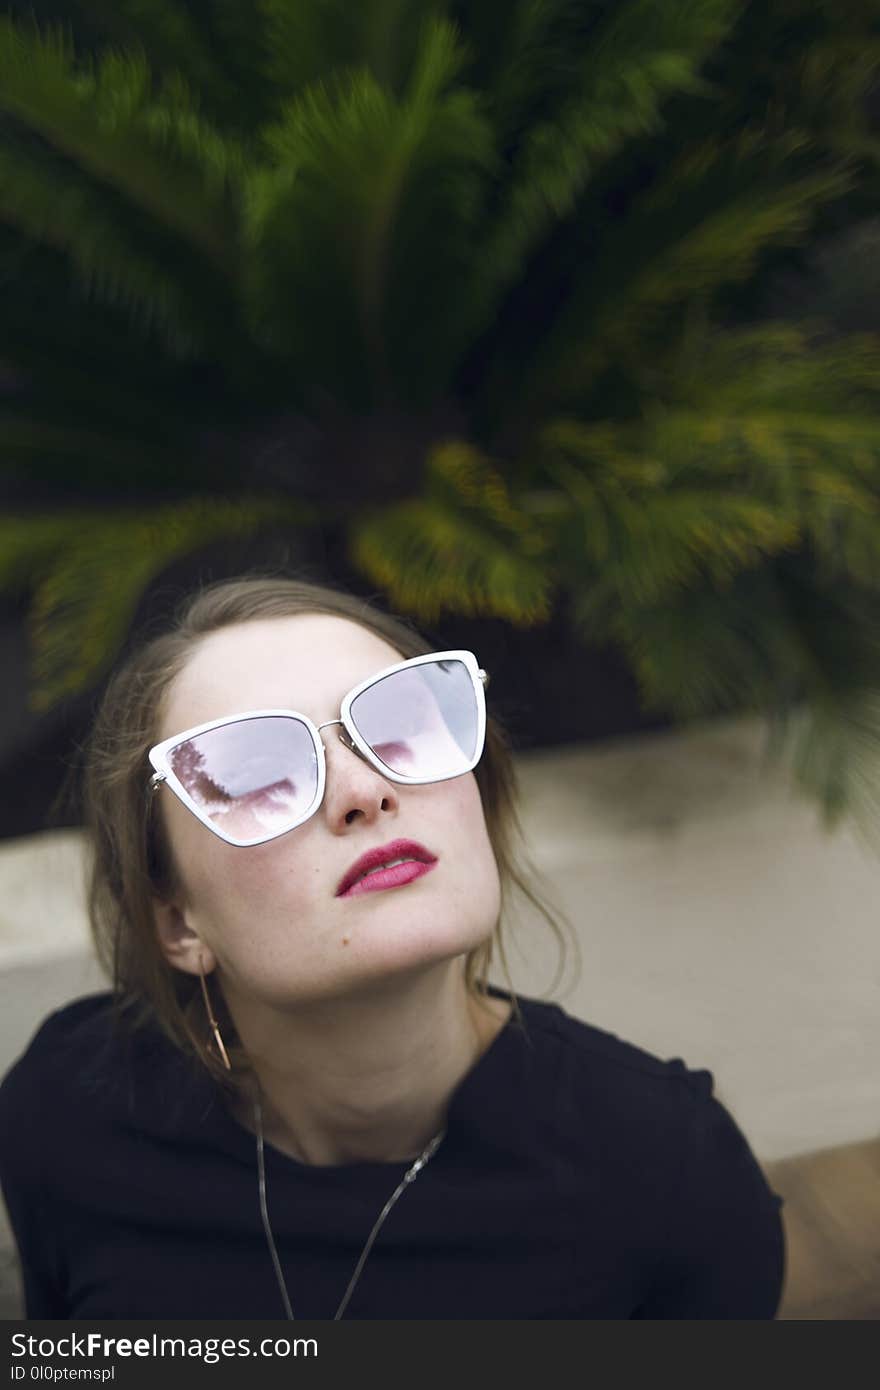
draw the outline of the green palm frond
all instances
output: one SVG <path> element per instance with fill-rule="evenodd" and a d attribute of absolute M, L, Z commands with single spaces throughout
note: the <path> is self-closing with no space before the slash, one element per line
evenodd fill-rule
<path fill-rule="evenodd" d="M 673 304 L 704 300 L 719 287 L 747 279 L 768 247 L 800 244 L 822 205 L 842 196 L 854 184 L 851 170 L 831 166 L 802 178 L 788 176 L 773 157 L 774 178 L 764 177 L 750 162 L 759 157 L 764 138 L 756 131 L 739 136 L 726 154 L 713 145 L 690 151 L 634 209 L 573 294 L 542 344 L 534 374 L 547 394 L 560 397 L 582 389 L 609 360 L 638 361 L 657 351 L 653 333 L 658 320 Z M 585 321 L 591 326 L 588 337 L 582 332 Z"/>
<path fill-rule="evenodd" d="M 668 461 L 677 481 L 705 476 L 707 457 L 719 482 L 726 478 L 765 498 L 772 506 L 797 513 L 804 538 L 811 542 L 820 570 L 832 581 L 844 577 L 865 586 L 880 582 L 880 335 L 853 335 L 828 343 L 813 329 L 771 324 L 755 330 L 698 337 L 667 370 L 671 406 L 651 412 L 646 424 L 651 448 Z"/>
<path fill-rule="evenodd" d="M 843 589 L 836 592 L 802 579 L 795 589 L 784 567 L 744 573 L 723 593 L 707 588 L 689 590 L 674 604 L 644 605 L 616 611 L 612 628 L 638 679 L 643 707 L 687 720 L 719 713 L 750 711 L 768 716 L 767 762 L 784 760 L 797 785 L 820 806 L 826 830 L 835 828 L 845 812 L 877 846 L 880 761 L 880 610 L 875 591 Z M 579 595 L 575 602 L 578 620 L 591 622 Z"/>
<path fill-rule="evenodd" d="M 655 453 L 669 460 L 667 475 L 680 483 L 685 477 L 706 474 L 706 459 L 710 459 L 716 484 L 760 490 L 774 511 L 796 511 L 803 536 L 813 539 L 818 560 L 832 575 L 840 573 L 867 584 L 880 580 L 880 421 L 870 416 L 848 418 L 807 410 L 769 411 L 759 407 L 739 413 L 713 413 L 709 410 L 658 413 L 650 436 Z"/>
<path fill-rule="evenodd" d="M 76 170 L 39 148 L 25 149 L 8 140 L 0 148 L 0 218 L 35 240 L 69 253 L 84 288 L 106 302 L 128 310 L 147 334 L 158 328 L 179 352 L 192 351 L 202 335 L 197 333 L 198 319 L 204 317 L 176 266 L 136 220 L 125 218 L 110 190 L 83 179 Z M 201 263 L 195 269 L 198 280 L 205 280 Z"/>
<path fill-rule="evenodd" d="M 549 584 L 541 566 L 515 552 L 509 544 L 488 534 L 484 526 L 465 520 L 424 499 L 398 505 L 358 525 L 352 538 L 351 557 L 364 574 L 382 586 L 393 602 L 425 622 L 433 621 L 444 611 L 503 618 L 517 625 L 530 625 L 550 617 Z"/>
<path fill-rule="evenodd" d="M 538 623 L 565 594 L 585 639 L 617 642 L 637 672 L 647 704 L 687 717 L 746 706 L 784 711 L 797 691 L 847 773 L 813 750 L 804 763 L 829 805 L 859 791 L 850 749 L 873 744 L 879 677 L 867 633 L 880 578 L 880 349 L 876 340 L 809 325 L 730 329 L 807 239 L 871 213 L 879 186 L 870 99 L 880 57 L 871 0 L 674 0 L 509 0 L 197 0 L 83 0 L 65 31 L 0 18 L 0 362 L 10 394 L 0 413 L 0 461 L 22 493 L 59 484 L 168 497 L 199 482 L 306 491 L 361 570 L 403 611 L 430 621 L 444 610 Z M 280 513 L 274 496 L 225 505 L 184 506 L 0 521 L 0 582 L 36 594 L 32 632 L 43 707 L 96 678 L 117 646 L 141 589 L 177 555 Z M 288 502 L 291 527 L 311 524 L 302 507 Z"/>
<path fill-rule="evenodd" d="M 207 41 L 202 28 L 184 6 L 173 0 L 89 0 L 85 7 L 91 18 L 98 20 L 111 40 L 128 45 L 133 41 L 149 53 L 154 64 L 162 71 L 180 73 L 199 90 L 212 108 L 225 109 L 234 97 L 233 86 Z M 238 0 L 239 9 L 247 10 L 246 0 Z"/>
<path fill-rule="evenodd" d="M 867 848 L 875 853 L 880 852 L 880 792 L 880 697 L 876 682 L 834 699 L 815 699 L 793 710 L 788 710 L 771 725 L 767 756 L 774 761 L 785 761 L 799 787 L 820 805 L 825 830 L 835 830 L 845 816 L 851 817 Z M 875 614 L 875 626 L 880 616 Z"/>
<path fill-rule="evenodd" d="M 462 441 L 449 441 L 434 448 L 427 459 L 426 496 L 406 501 L 363 518 L 352 530 L 351 556 L 364 573 L 388 591 L 393 601 L 428 622 L 445 610 L 502 617 L 520 626 L 548 619 L 553 580 L 541 555 L 544 539 L 530 518 L 514 507 L 501 474 L 476 449 Z"/>
<path fill-rule="evenodd" d="M 419 370 L 411 350 L 413 321 L 418 316 L 420 334 L 433 333 L 432 361 L 435 365 L 450 334 L 450 281 L 476 213 L 483 171 L 492 161 L 491 134 L 468 92 L 450 90 L 464 59 L 451 27 L 438 21 L 424 26 L 419 53 L 406 89 L 399 103 L 366 72 L 342 77 L 307 89 L 266 137 L 272 163 L 251 180 L 246 211 L 250 299 L 260 331 L 312 375 L 318 363 L 326 381 L 344 382 L 342 394 L 365 400 L 389 395 L 391 380 Z M 418 236 L 432 223 L 445 229 L 445 246 L 438 246 L 431 284 L 425 284 Z"/>
<path fill-rule="evenodd" d="M 867 589 L 847 579 L 831 582 L 806 556 L 806 562 L 780 575 L 788 617 L 800 645 L 801 659 L 797 673 L 803 701 L 794 711 L 785 703 L 771 732 L 770 752 L 776 756 L 785 755 L 800 786 L 820 802 L 826 829 L 835 829 L 845 813 L 851 816 L 855 826 L 880 850 L 880 822 L 876 816 L 880 775 L 880 602 L 876 584 Z"/>
<path fill-rule="evenodd" d="M 111 187 L 200 252 L 217 271 L 229 276 L 233 268 L 230 211 L 224 195 L 226 181 L 237 156 L 185 98 L 182 78 L 171 82 L 163 99 L 154 99 L 151 70 L 141 54 L 108 52 L 91 64 L 77 59 L 61 31 L 41 33 L 0 17 L 0 110 L 4 110 L 95 179 Z"/>
<path fill-rule="evenodd" d="M 802 329 L 770 325 L 749 331 L 693 337 L 686 352 L 656 373 L 668 383 L 669 405 L 656 404 L 641 421 L 617 425 L 558 419 L 540 435 L 541 464 L 532 481 L 554 483 L 519 497 L 555 538 L 552 551 L 572 599 L 575 624 L 589 640 L 612 640 L 622 648 L 639 681 L 642 707 L 684 719 L 749 708 L 772 715 L 775 756 L 786 753 L 800 787 L 818 800 L 829 829 L 847 812 L 875 831 L 880 767 L 880 429 L 876 408 L 880 382 L 880 339 L 867 334 L 822 344 Z M 808 399 L 810 407 L 796 412 L 789 403 Z"/>
<path fill-rule="evenodd" d="M 687 720 L 724 711 L 772 713 L 768 754 L 778 758 L 786 745 L 800 744 L 792 765 L 802 786 L 820 801 L 831 825 L 837 819 L 846 799 L 840 796 L 845 780 L 872 792 L 876 809 L 880 745 L 880 648 L 877 598 L 868 591 L 842 590 L 836 594 L 802 581 L 795 604 L 791 578 L 784 566 L 741 574 L 723 594 L 707 588 L 690 590 L 675 604 L 644 605 L 618 610 L 613 625 L 614 635 L 626 651 L 640 685 L 643 707 Z M 851 798 L 847 808 L 855 811 L 859 797 Z"/>
<path fill-rule="evenodd" d="M 192 434 L 201 430 L 205 393 L 192 378 L 185 393 L 180 388 L 181 376 L 190 371 L 194 352 L 203 364 L 208 345 L 218 364 L 238 370 L 243 355 L 255 355 L 229 303 L 201 262 L 190 266 L 191 277 L 180 276 L 179 257 L 161 262 L 156 274 L 174 276 L 165 319 L 148 288 L 149 271 L 130 277 L 128 261 L 120 264 L 120 284 L 113 283 L 114 257 L 94 247 L 96 286 L 89 290 L 92 260 L 85 249 L 101 239 L 102 219 L 83 227 L 83 269 L 76 253 L 19 233 L 0 213 L 0 360 L 6 373 L 16 372 L 22 389 L 9 392 L 0 403 L 0 420 L 14 418 L 26 431 L 28 418 L 36 431 L 43 425 L 69 426 L 74 436 L 85 432 L 95 439 L 94 452 L 105 456 L 121 442 L 120 465 L 125 461 L 125 442 L 135 445 L 138 456 L 147 442 L 161 445 L 165 457 L 191 449 Z M 150 259 L 162 249 L 134 217 L 107 234 L 115 245 L 124 231 Z M 51 212 L 53 168 L 36 197 L 33 215 L 41 220 Z M 26 167 L 10 198 L 27 198 L 37 174 L 37 165 Z M 75 236 L 78 222 L 72 214 L 46 233 L 60 242 L 68 230 Z M 68 208 L 68 171 L 65 165 L 54 210 Z M 0 141 L 0 167 L 9 151 L 19 153 L 20 144 Z M 112 441 L 106 447 L 96 441 L 103 433 Z M 72 179 L 70 201 L 77 204 Z"/>
<path fill-rule="evenodd" d="M 552 226 L 569 214 L 590 178 L 634 136 L 658 129 L 662 102 L 675 92 L 706 92 L 698 68 L 728 28 L 738 5 L 728 0 L 710 0 L 706 3 L 659 5 L 653 0 L 629 0 L 614 6 L 577 58 L 569 56 L 568 64 L 577 70 L 574 89 L 548 117 L 530 125 L 523 133 L 508 176 L 504 200 L 482 271 L 502 288 L 521 270 L 525 257 Z M 540 7 L 528 6 L 526 17 L 539 32 Z"/>
<path fill-rule="evenodd" d="M 282 92 L 292 94 L 326 77 L 328 73 L 345 69 L 366 69 L 376 81 L 397 93 L 411 60 L 417 30 L 422 23 L 441 16 L 447 5 L 425 1 L 414 5 L 411 0 L 360 0 L 356 5 L 344 0 L 302 0 L 292 5 L 289 0 L 262 0 L 261 9 L 265 24 L 265 45 L 269 56 L 267 70 Z"/>
<path fill-rule="evenodd" d="M 568 0 L 513 0 L 508 6 L 480 3 L 467 5 L 466 21 L 474 52 L 475 76 L 480 86 L 490 94 L 493 119 L 501 142 L 505 145 L 520 134 L 529 121 L 529 112 L 540 108 L 542 96 L 568 74 L 571 55 L 578 48 L 571 31 L 571 5 Z"/>
<path fill-rule="evenodd" d="M 736 479 L 741 487 L 759 487 L 773 508 L 797 509 L 804 535 L 813 539 L 818 560 L 832 574 L 841 573 L 866 584 L 880 580 L 880 421 L 870 416 L 847 418 L 806 410 L 772 411 L 757 409 L 739 414 L 713 414 L 709 412 L 677 412 L 661 417 L 655 436 L 657 448 L 676 460 L 675 468 L 680 479 L 686 472 L 705 471 L 705 458 L 711 457 L 719 484 L 725 477 Z"/>
<path fill-rule="evenodd" d="M 868 333 L 853 333 L 830 339 L 825 325 L 806 322 L 796 324 L 767 321 L 753 328 L 722 331 L 700 322 L 681 336 L 673 360 L 659 364 L 655 377 L 656 393 L 669 400 L 689 404 L 696 410 L 719 409 L 734 414 L 744 409 L 787 410 L 793 401 L 813 408 L 818 401 L 831 420 L 837 418 L 841 424 L 880 405 L 880 335 Z"/>
<path fill-rule="evenodd" d="M 497 466 L 476 448 L 465 441 L 452 439 L 434 445 L 426 459 L 425 484 L 426 496 L 439 505 L 474 513 L 508 536 L 527 554 L 538 555 L 544 548 L 544 542 L 539 529 L 527 514 L 515 506 L 503 475 Z"/>
<path fill-rule="evenodd" d="M 559 420 L 546 428 L 539 442 L 542 477 L 554 483 L 565 503 L 550 517 L 538 494 L 538 502 L 553 533 L 553 552 L 568 581 L 583 591 L 580 619 L 590 616 L 594 636 L 607 634 L 608 617 L 618 608 L 675 601 L 679 593 L 701 582 L 727 587 L 736 574 L 796 545 L 801 535 L 797 516 L 768 500 L 725 489 L 704 474 L 701 486 L 674 482 L 661 454 L 651 455 L 649 435 L 638 449 L 632 431 Z"/>
<path fill-rule="evenodd" d="M 287 523 L 300 528 L 312 519 L 309 509 L 284 499 L 244 498 L 225 501 L 201 499 L 144 512 L 119 511 L 71 513 L 53 517 L 7 516 L 0 521 L 0 584 L 17 587 L 31 579 L 35 597 L 29 616 L 34 681 L 32 706 L 43 711 L 65 697 L 86 689 L 103 674 L 125 637 L 137 602 L 147 583 L 175 558 L 222 538 L 249 534 L 267 524 Z"/>
<path fill-rule="evenodd" d="M 797 97 L 802 110 L 812 116 L 814 127 L 827 132 L 828 146 L 844 154 L 852 153 L 852 142 L 858 142 L 865 134 L 865 115 L 862 95 L 874 85 L 880 65 L 880 38 L 875 19 L 872 30 L 868 28 L 860 34 L 849 32 L 836 33 L 833 20 L 824 39 L 814 42 L 793 75 L 798 84 Z"/>
<path fill-rule="evenodd" d="M 642 708 L 649 712 L 662 712 L 686 720 L 726 712 L 772 708 L 781 689 L 788 689 L 803 665 L 803 651 L 771 568 L 743 570 L 723 592 L 700 584 L 681 591 L 675 602 L 616 604 L 608 614 L 602 631 L 620 644 L 639 683 Z M 573 617 L 583 632 L 594 631 L 596 601 L 586 588 L 573 598 Z"/>
<path fill-rule="evenodd" d="M 63 515 L 41 515 L 30 517 L 0 517 L 0 585 L 5 590 L 21 589 L 45 567 L 50 564 L 70 533 L 70 523 Z"/>
<path fill-rule="evenodd" d="M 815 574 L 808 563 L 777 575 L 790 628 L 798 645 L 799 663 L 793 668 L 795 680 L 789 682 L 801 695 L 795 703 L 785 699 L 776 706 L 768 728 L 767 756 L 771 760 L 785 760 L 800 788 L 819 803 L 826 830 L 834 830 L 846 813 L 875 853 L 880 847 L 880 819 L 877 814 L 880 789 L 880 604 L 876 587 L 867 589 L 847 582 L 830 585 Z"/>
<path fill-rule="evenodd" d="M 869 586 L 880 577 L 880 340 L 865 334 L 822 347 L 801 330 L 770 325 L 765 329 L 695 337 L 685 354 L 657 369 L 654 383 L 659 395 L 666 383 L 669 401 L 656 400 L 639 421 L 615 423 L 559 418 L 544 427 L 537 438 L 521 501 L 556 531 L 555 550 L 579 585 L 590 583 L 583 612 L 613 613 L 615 604 L 652 603 L 694 583 L 699 573 L 714 586 L 727 585 L 735 573 L 809 541 L 829 582 L 842 577 Z M 810 400 L 808 409 L 792 410 L 791 400 Z"/>

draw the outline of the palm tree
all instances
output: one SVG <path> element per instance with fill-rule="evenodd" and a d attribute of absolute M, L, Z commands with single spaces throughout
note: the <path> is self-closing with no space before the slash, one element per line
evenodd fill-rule
<path fill-rule="evenodd" d="M 188 0 L 81 0 L 67 26 L 53 4 L 15 4 L 0 25 L 0 268 L 4 289 L 0 454 L 13 506 L 0 524 L 0 585 L 31 587 L 37 701 L 44 707 L 95 679 L 115 654 L 144 586 L 176 556 L 232 532 L 282 520 L 298 538 L 317 528 L 342 531 L 353 563 L 399 607 L 428 622 L 445 610 L 537 624 L 565 594 L 584 641 L 615 641 L 638 676 L 644 706 L 686 719 L 731 709 L 759 711 L 828 818 L 876 811 L 880 742 L 880 424 L 880 340 L 808 322 L 757 323 L 738 310 L 738 296 L 821 231 L 877 209 L 879 144 L 866 114 L 880 56 L 873 0 L 615 0 Z M 59 505 L 33 512 L 37 493 Z"/>

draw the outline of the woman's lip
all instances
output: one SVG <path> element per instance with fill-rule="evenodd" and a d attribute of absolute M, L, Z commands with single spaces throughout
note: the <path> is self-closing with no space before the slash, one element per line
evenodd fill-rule
<path fill-rule="evenodd" d="M 355 896 L 365 893 L 400 886 L 410 882 L 433 869 L 438 861 L 429 863 L 410 861 L 389 867 L 375 870 L 360 878 L 340 896 L 344 897 Z"/>
<path fill-rule="evenodd" d="M 420 862 L 429 863 L 435 862 L 436 856 L 419 843 L 409 838 L 399 837 L 384 845 L 371 848 L 361 855 L 347 870 L 336 890 L 336 896 L 344 896 L 347 890 L 363 875 L 375 869 L 389 865 L 393 860 L 410 859 Z"/>

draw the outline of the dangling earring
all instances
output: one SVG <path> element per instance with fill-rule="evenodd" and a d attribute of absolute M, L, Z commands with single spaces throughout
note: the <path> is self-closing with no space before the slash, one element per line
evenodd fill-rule
<path fill-rule="evenodd" d="M 217 1021 L 213 1014 L 204 976 L 202 956 L 199 951 L 199 968 L 202 992 L 213 1036 L 223 1062 L 227 1070 L 232 1070 L 231 1065 L 225 1048 Z"/>

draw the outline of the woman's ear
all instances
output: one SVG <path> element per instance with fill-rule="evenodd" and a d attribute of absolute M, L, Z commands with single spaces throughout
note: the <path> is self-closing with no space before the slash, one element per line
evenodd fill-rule
<path fill-rule="evenodd" d="M 185 906 L 173 901 L 167 901 L 153 897 L 153 913 L 157 938 L 164 957 L 172 967 L 196 975 L 202 972 L 206 975 L 214 970 L 217 963 L 215 955 L 188 923 Z"/>

